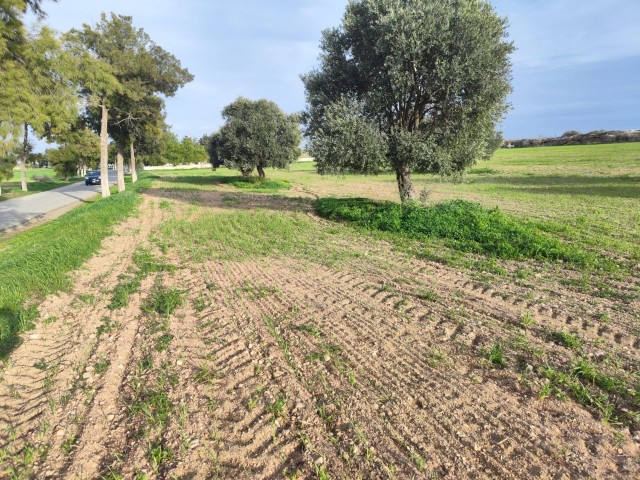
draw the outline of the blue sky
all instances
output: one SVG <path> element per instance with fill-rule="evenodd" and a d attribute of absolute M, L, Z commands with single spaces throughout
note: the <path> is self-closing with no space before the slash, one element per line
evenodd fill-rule
<path fill-rule="evenodd" d="M 237 0 L 233 2 L 218 0 L 59 0 L 59 3 L 44 2 L 48 17 L 44 22 L 59 31 L 97 22 L 102 11 L 133 16 L 134 25 L 143 28 L 155 42 L 178 57 L 196 78 L 167 102 L 167 120 L 177 134 L 197 137 L 216 130 L 222 122 L 220 115 L 222 108 L 239 96 L 272 99 L 289 113 L 304 109 L 304 89 L 298 75 L 308 72 L 318 63 L 320 31 L 340 23 L 347 0 Z M 513 78 L 514 92 L 510 98 L 513 108 L 502 125 L 505 137 L 516 138 L 561 135 L 565 130 L 625 129 L 640 128 L 640 97 L 637 90 L 640 74 L 640 0 L 493 0 L 496 10 L 510 21 L 510 38 L 518 48 L 513 57 Z"/>

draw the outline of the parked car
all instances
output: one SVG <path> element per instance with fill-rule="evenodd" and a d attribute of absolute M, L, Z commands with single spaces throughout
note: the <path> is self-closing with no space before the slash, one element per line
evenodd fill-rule
<path fill-rule="evenodd" d="M 85 177 L 85 185 L 100 185 L 101 183 L 101 173 L 98 169 L 97 171 L 89 171 Z"/>

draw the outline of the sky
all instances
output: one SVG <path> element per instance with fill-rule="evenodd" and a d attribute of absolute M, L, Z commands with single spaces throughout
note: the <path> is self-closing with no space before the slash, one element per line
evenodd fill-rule
<path fill-rule="evenodd" d="M 177 0 L 59 0 L 58 4 L 44 1 L 47 25 L 61 32 L 98 22 L 102 11 L 132 16 L 134 26 L 144 29 L 156 43 L 176 56 L 196 78 L 167 101 L 167 121 L 178 135 L 198 138 L 219 128 L 222 124 L 221 109 L 240 96 L 256 99 L 266 98 L 275 102 L 289 114 L 305 108 L 304 88 L 299 76 L 318 66 L 319 46 L 322 29 L 339 26 L 347 0 Z M 497 12 L 509 20 L 509 39 L 518 48 L 513 55 L 513 93 L 509 98 L 512 108 L 500 127 L 505 137 L 510 139 L 560 135 L 568 130 L 640 129 L 640 96 L 638 90 L 640 73 L 640 0 L 492 0 Z"/>

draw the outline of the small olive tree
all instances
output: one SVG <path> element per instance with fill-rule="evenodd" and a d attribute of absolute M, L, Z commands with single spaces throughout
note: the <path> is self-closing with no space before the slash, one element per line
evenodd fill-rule
<path fill-rule="evenodd" d="M 507 21 L 498 16 L 487 0 L 352 0 L 348 4 L 340 27 L 323 31 L 321 63 L 319 68 L 302 77 L 306 90 L 308 106 L 304 114 L 305 134 L 320 173 L 376 173 L 389 169 L 395 170 L 401 201 L 414 199 L 411 172 L 434 172 L 448 174 L 460 172 L 480 158 L 487 158 L 496 148 L 496 126 L 507 110 L 506 98 L 510 91 L 510 55 L 514 47 L 506 38 Z"/>
<path fill-rule="evenodd" d="M 260 178 L 265 178 L 265 168 L 269 167 L 278 168 L 284 168 L 297 159 L 300 152 L 299 147 L 302 137 L 299 128 L 299 120 L 297 115 L 286 115 L 275 103 L 263 99 L 255 101 L 240 97 L 225 108 L 222 113 L 225 123 L 220 130 L 217 152 L 227 167 L 239 170 L 243 176 L 249 176 L 256 168 Z"/>

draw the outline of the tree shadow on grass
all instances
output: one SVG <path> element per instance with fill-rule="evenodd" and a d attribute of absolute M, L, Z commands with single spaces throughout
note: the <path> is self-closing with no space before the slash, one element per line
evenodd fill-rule
<path fill-rule="evenodd" d="M 635 198 L 640 199 L 640 176 L 564 176 L 526 175 L 528 176 L 495 176 L 474 178 L 472 183 L 479 184 L 500 186 L 510 190 L 545 195 L 582 195 L 621 198 Z"/>
<path fill-rule="evenodd" d="M 219 190 L 201 190 L 174 188 L 157 188 L 153 187 L 146 190 L 145 194 L 159 199 L 180 201 L 200 207 L 206 207 L 227 210 L 252 210 L 259 209 L 279 211 L 302 212 L 309 212 L 313 210 L 314 199 L 309 198 L 239 191 Z"/>

